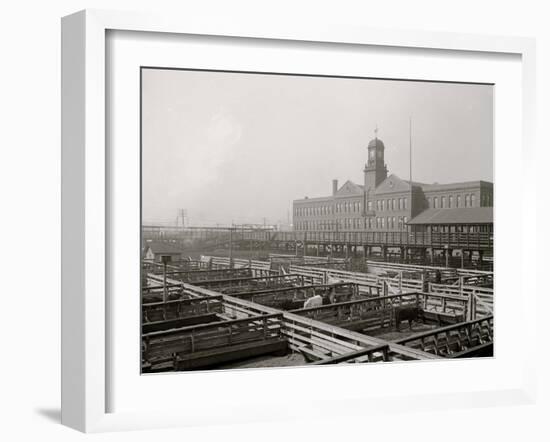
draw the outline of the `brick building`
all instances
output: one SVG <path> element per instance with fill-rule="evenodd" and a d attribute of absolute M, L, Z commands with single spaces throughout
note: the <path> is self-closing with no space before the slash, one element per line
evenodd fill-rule
<path fill-rule="evenodd" d="M 407 231 L 409 221 L 429 209 L 447 209 L 446 214 L 452 218 L 454 209 L 472 209 L 482 207 L 493 207 L 493 183 L 482 181 L 474 181 L 445 184 L 426 184 L 412 181 L 412 190 L 410 180 L 404 180 L 393 174 L 388 175 L 388 170 L 384 160 L 384 143 L 376 136 L 367 146 L 368 155 L 364 170 L 364 184 L 358 184 L 348 180 L 339 188 L 337 179 L 332 181 L 332 195 L 324 197 L 299 199 L 293 202 L 293 230 L 304 231 L 361 231 L 365 230 L 382 231 Z"/>

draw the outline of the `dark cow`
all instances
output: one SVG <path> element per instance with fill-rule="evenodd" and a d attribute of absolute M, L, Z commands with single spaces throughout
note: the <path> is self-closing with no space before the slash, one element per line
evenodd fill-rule
<path fill-rule="evenodd" d="M 400 323 L 405 320 L 407 320 L 409 324 L 409 327 L 412 331 L 412 322 L 422 320 L 423 323 L 424 321 L 423 311 L 420 307 L 412 305 L 414 306 L 404 306 L 395 308 L 395 323 L 397 331 L 400 331 Z"/>
<path fill-rule="evenodd" d="M 335 288 L 332 288 L 330 292 L 327 295 L 326 293 L 322 295 L 322 305 L 327 305 L 334 304 L 337 302 L 336 297 L 336 292 Z"/>

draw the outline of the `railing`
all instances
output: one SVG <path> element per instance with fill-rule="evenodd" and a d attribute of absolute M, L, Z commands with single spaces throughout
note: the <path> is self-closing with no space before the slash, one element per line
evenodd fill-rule
<path fill-rule="evenodd" d="M 493 341 L 493 316 L 491 315 L 473 321 L 469 321 L 417 334 L 401 339 L 394 341 L 395 343 L 421 349 L 426 352 L 429 352 L 440 356 L 451 357 L 455 354 L 461 353 L 473 347 L 478 347 Z"/>
<path fill-rule="evenodd" d="M 251 272 L 251 276 L 263 276 L 278 273 L 271 269 L 271 263 L 267 261 L 263 261 L 248 259 L 242 259 L 225 257 L 209 256 L 205 256 L 201 256 L 201 261 L 208 262 L 212 265 L 221 268 L 247 269 Z"/>
<path fill-rule="evenodd" d="M 328 268 L 321 268 L 306 266 L 290 266 L 290 273 L 300 274 L 309 279 L 315 282 L 327 283 L 331 280 L 335 280 L 357 284 L 359 285 L 359 292 L 364 295 L 371 296 L 375 295 L 378 296 L 385 291 L 399 292 L 408 291 L 420 291 L 424 288 L 422 280 L 406 279 L 399 275 L 393 278 L 378 276 L 376 274 L 360 273 Z"/>
<path fill-rule="evenodd" d="M 226 268 L 222 269 L 187 271 L 167 271 L 166 274 L 168 278 L 175 279 L 180 281 L 192 283 L 202 281 L 218 279 L 226 279 L 238 277 L 252 277 L 252 273 L 250 269 L 246 268 Z M 156 274 L 157 278 L 162 278 L 162 274 Z"/>
<path fill-rule="evenodd" d="M 434 293 L 449 294 L 451 295 L 467 297 L 474 300 L 475 308 L 473 319 L 479 317 L 493 315 L 494 295 L 493 289 L 466 285 L 458 286 L 442 284 L 437 284 L 429 283 L 429 292 Z"/>
<path fill-rule="evenodd" d="M 376 362 L 383 361 L 390 361 L 390 349 L 388 344 L 382 344 L 382 345 L 350 352 L 330 358 L 322 359 L 312 363 L 311 365 L 328 365 L 344 363 Z"/>
<path fill-rule="evenodd" d="M 281 339 L 282 319 L 282 314 L 266 314 L 257 316 L 240 319 L 203 324 L 144 334 L 142 338 L 143 348 L 142 354 L 143 364 L 147 369 L 164 368 L 162 369 L 176 368 L 179 360 L 195 353 L 211 351 L 218 349 L 226 350 L 232 346 L 254 342 Z"/>
<path fill-rule="evenodd" d="M 194 285 L 220 291 L 221 289 L 225 293 L 230 293 L 226 290 L 230 288 L 232 292 L 239 289 L 254 290 L 285 287 L 286 286 L 299 286 L 304 285 L 304 276 L 296 274 L 286 274 L 284 275 L 279 275 L 252 277 L 232 278 L 227 279 L 211 280 L 196 282 Z"/>
<path fill-rule="evenodd" d="M 236 229 L 232 232 L 218 231 L 211 229 L 188 229 L 172 233 L 166 231 L 167 236 L 174 235 L 179 238 L 202 239 L 214 239 L 220 241 L 241 241 L 280 242 L 303 242 L 339 244 L 405 246 L 450 247 L 456 247 L 474 249 L 493 249 L 493 233 L 487 232 L 420 232 L 398 231 L 294 231 L 242 230 Z"/>
<path fill-rule="evenodd" d="M 434 313 L 434 319 L 444 317 L 463 320 L 466 316 L 469 308 L 468 300 L 461 297 L 423 293 L 410 293 L 408 294 L 392 295 L 376 298 L 350 301 L 309 308 L 304 308 L 290 311 L 295 314 L 326 323 L 354 329 L 367 329 L 372 327 L 381 328 L 389 326 L 393 319 L 393 308 L 404 305 L 413 305 L 421 308 L 428 313 Z"/>
<path fill-rule="evenodd" d="M 303 286 L 256 291 L 246 291 L 239 293 L 231 293 L 231 296 L 264 305 L 285 310 L 292 310 L 300 306 L 308 299 L 316 295 L 327 295 L 332 294 L 335 300 L 340 302 L 350 300 L 357 295 L 357 287 L 353 284 L 343 283 L 337 284 L 307 285 Z"/>
<path fill-rule="evenodd" d="M 430 280 L 434 281 L 435 279 L 458 282 L 459 278 L 463 278 L 463 282 L 473 285 L 492 285 L 493 279 L 493 271 L 487 271 L 433 266 L 393 263 L 367 260 L 367 267 L 371 269 L 376 269 L 391 273 L 394 272 L 403 272 L 409 275 L 413 278 L 420 279 L 424 273 Z"/>
<path fill-rule="evenodd" d="M 472 285 L 437 284 L 431 283 L 426 284 L 421 280 L 403 278 L 399 275 L 393 278 L 379 276 L 371 274 L 344 271 L 326 268 L 322 269 L 302 266 L 291 266 L 290 271 L 294 274 L 300 274 L 313 283 L 325 283 L 331 279 L 352 283 L 358 285 L 359 294 L 371 297 L 383 294 L 397 294 L 409 292 L 422 292 L 427 286 L 427 293 L 435 295 L 439 294 L 452 295 L 460 299 L 467 300 L 474 304 L 470 310 L 474 312 L 471 319 L 492 314 L 493 310 L 493 289 Z"/>
<path fill-rule="evenodd" d="M 302 265 L 323 264 L 335 263 L 344 264 L 346 263 L 346 259 L 326 256 L 300 256 L 284 254 L 269 253 L 268 257 L 271 260 L 284 260 L 291 261 L 292 264 Z"/>
<path fill-rule="evenodd" d="M 222 296 L 216 296 L 214 297 L 200 297 L 189 299 L 172 300 L 165 302 L 155 302 L 142 304 L 142 317 L 144 323 L 183 318 L 191 316 L 209 313 L 222 313 Z"/>

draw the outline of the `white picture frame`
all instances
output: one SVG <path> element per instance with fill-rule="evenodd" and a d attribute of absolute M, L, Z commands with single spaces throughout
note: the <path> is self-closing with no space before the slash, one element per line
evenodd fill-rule
<path fill-rule="evenodd" d="M 525 158 L 531 157 L 534 147 L 535 67 L 535 47 L 533 39 L 524 38 L 350 28 L 334 25 L 311 25 L 297 27 L 289 25 L 239 21 L 222 24 L 190 17 L 167 17 L 121 12 L 86 10 L 63 18 L 62 25 L 62 329 L 62 423 L 85 432 L 207 424 L 209 416 L 189 416 L 175 410 L 171 412 L 108 412 L 108 393 L 112 386 L 107 375 L 109 363 L 109 345 L 107 339 L 110 315 L 107 288 L 108 243 L 111 239 L 107 228 L 109 213 L 108 156 L 106 148 L 106 32 L 111 31 L 138 31 L 171 34 L 282 40 L 287 42 L 336 43 L 343 45 L 368 45 L 383 48 L 397 47 L 407 49 L 419 48 L 474 52 L 481 56 L 485 53 L 513 54 L 521 58 L 522 88 L 521 155 Z M 344 397 L 339 400 L 344 414 L 353 404 L 355 413 L 367 413 L 375 409 L 403 409 L 403 404 L 412 403 L 421 408 L 456 407 L 469 407 L 473 394 L 480 405 L 495 405 L 499 403 L 532 403 L 535 396 L 535 358 L 525 358 L 523 374 L 504 388 L 485 391 L 465 391 L 463 395 L 451 394 L 412 396 L 403 401 L 404 394 L 391 390 L 375 404 Z M 535 303 L 534 282 L 522 277 L 521 283 L 522 293 L 518 304 L 524 307 Z M 522 219 L 534 218 L 535 192 L 522 190 Z M 521 239 L 524 244 L 534 244 L 534 229 L 521 228 Z M 272 417 L 283 419 L 290 415 L 279 407 L 268 409 Z M 320 407 L 312 407 L 305 416 L 333 415 Z M 534 340 L 525 344 L 525 354 L 534 354 Z M 260 413 L 252 413 L 245 420 L 261 420 L 266 418 Z M 534 336 L 535 324 L 530 324 L 525 331 L 527 337 Z M 226 410 L 225 421 L 232 422 L 232 410 Z M 529 251 L 526 246 L 520 249 L 524 259 Z M 254 412 L 254 405 L 247 405 Z"/>

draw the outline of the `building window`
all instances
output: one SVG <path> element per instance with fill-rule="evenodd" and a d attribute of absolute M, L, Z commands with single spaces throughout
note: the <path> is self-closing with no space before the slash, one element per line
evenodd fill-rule
<path fill-rule="evenodd" d="M 470 195 L 466 195 L 465 198 L 465 207 L 470 207 Z"/>
<path fill-rule="evenodd" d="M 453 196 L 451 196 L 453 195 L 449 196 L 449 208 L 452 208 L 453 206 Z"/>
<path fill-rule="evenodd" d="M 372 210 L 372 201 L 368 201 L 367 206 L 367 210 L 370 211 Z"/>
<path fill-rule="evenodd" d="M 457 207 L 460 207 L 461 205 L 461 196 L 459 195 L 457 195 Z"/>
<path fill-rule="evenodd" d="M 474 207 L 476 206 L 476 197 L 473 193 L 471 196 L 471 206 Z"/>
<path fill-rule="evenodd" d="M 384 229 L 385 227 L 385 219 L 383 216 L 381 219 L 381 228 Z"/>
<path fill-rule="evenodd" d="M 407 208 L 407 200 L 409 199 L 405 198 L 404 197 L 403 202 L 404 206 L 402 207 L 406 210 Z"/>
<path fill-rule="evenodd" d="M 385 200 L 382 200 L 382 206 L 381 210 L 383 211 L 387 210 L 385 208 Z"/>
<path fill-rule="evenodd" d="M 439 201 L 438 197 L 434 197 L 433 199 L 434 203 L 434 208 L 437 208 L 435 209 L 439 208 Z"/>

